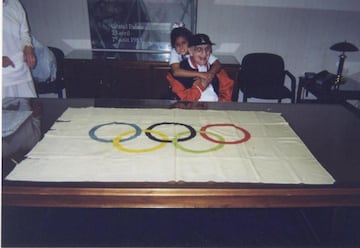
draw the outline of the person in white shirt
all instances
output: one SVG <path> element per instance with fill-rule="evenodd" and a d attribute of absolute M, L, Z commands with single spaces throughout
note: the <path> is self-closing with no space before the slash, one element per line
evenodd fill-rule
<path fill-rule="evenodd" d="M 37 96 L 33 82 L 30 69 L 35 66 L 36 60 L 32 46 L 31 39 L 29 33 L 29 29 L 26 17 L 26 13 L 21 4 L 18 0 L 3 0 L 3 35 L 2 74 L 2 93 L 3 97 L 35 97 Z"/>

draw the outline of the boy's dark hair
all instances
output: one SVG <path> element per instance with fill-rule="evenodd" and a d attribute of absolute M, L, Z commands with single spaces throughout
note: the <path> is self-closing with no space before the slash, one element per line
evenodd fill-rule
<path fill-rule="evenodd" d="M 176 39 L 179 37 L 183 37 L 188 41 L 190 41 L 190 39 L 192 36 L 192 32 L 186 28 L 184 27 L 177 27 L 179 28 L 174 28 L 171 32 L 170 36 L 171 40 L 171 45 L 173 49 L 175 46 Z"/>

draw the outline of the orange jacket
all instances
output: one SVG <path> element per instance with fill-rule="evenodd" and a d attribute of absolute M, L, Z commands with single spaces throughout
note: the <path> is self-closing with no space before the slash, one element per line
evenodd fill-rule
<path fill-rule="evenodd" d="M 166 77 L 170 85 L 172 90 L 181 100 L 186 101 L 197 101 L 200 99 L 202 91 L 206 90 L 203 87 L 194 85 L 190 88 L 185 88 L 183 84 L 174 78 L 172 74 L 168 73 Z M 224 69 L 221 69 L 216 75 L 219 81 L 219 93 L 218 97 L 220 102 L 229 102 L 231 101 L 234 82 L 228 75 Z"/>
<path fill-rule="evenodd" d="M 224 69 L 221 69 L 216 75 L 219 81 L 219 102 L 229 102 L 232 100 L 232 96 L 234 85 L 234 80 L 231 79 L 228 75 Z"/>

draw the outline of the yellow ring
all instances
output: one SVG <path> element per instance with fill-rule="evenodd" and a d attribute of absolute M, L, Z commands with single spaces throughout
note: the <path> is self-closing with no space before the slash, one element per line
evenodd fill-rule
<path fill-rule="evenodd" d="M 131 149 L 127 148 L 122 145 L 121 146 L 120 140 L 126 136 L 130 135 L 136 132 L 134 131 L 136 130 L 131 130 L 126 132 L 125 132 L 117 136 L 113 139 L 113 146 L 117 148 L 118 150 L 130 153 L 142 153 L 154 151 L 159 149 L 166 145 L 168 143 L 160 143 L 157 145 L 151 148 L 139 149 Z M 155 134 L 155 135 L 159 135 L 162 139 L 167 140 L 169 140 L 169 137 L 163 133 L 159 132 L 159 131 L 143 129 L 142 131 L 145 132 Z"/>

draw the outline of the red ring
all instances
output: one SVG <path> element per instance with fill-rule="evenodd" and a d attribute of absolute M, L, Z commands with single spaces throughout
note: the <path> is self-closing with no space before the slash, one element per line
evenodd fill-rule
<path fill-rule="evenodd" d="M 205 126 L 204 126 L 199 130 L 204 131 L 206 131 L 207 128 L 215 126 L 231 126 L 236 128 L 244 133 L 244 138 L 240 139 L 241 140 L 229 141 L 222 141 L 216 140 L 210 137 L 204 132 L 200 132 L 201 136 L 206 139 L 213 142 L 223 144 L 239 144 L 245 142 L 249 140 L 251 136 L 249 132 L 243 128 L 237 126 L 233 124 L 210 124 Z"/>

